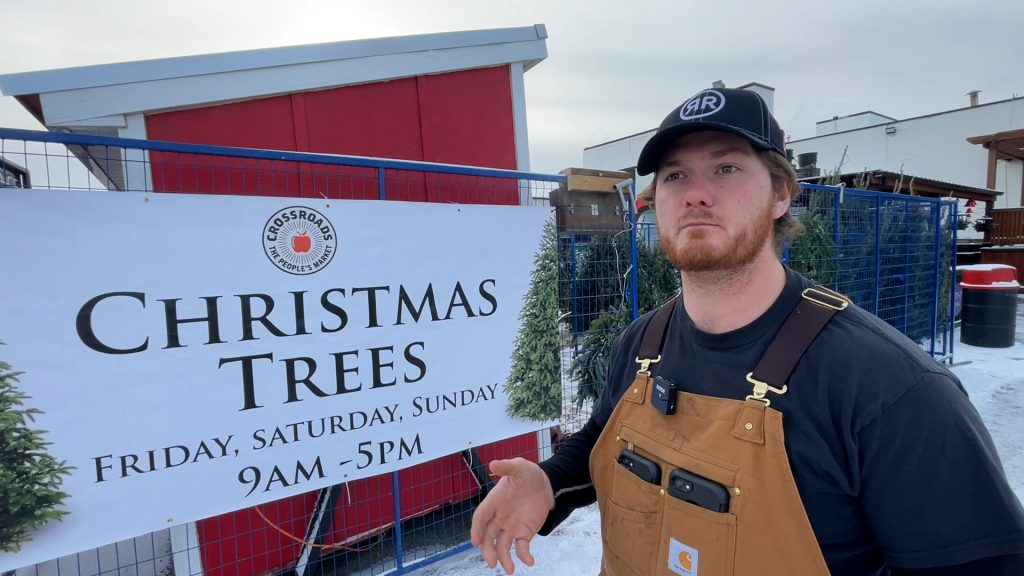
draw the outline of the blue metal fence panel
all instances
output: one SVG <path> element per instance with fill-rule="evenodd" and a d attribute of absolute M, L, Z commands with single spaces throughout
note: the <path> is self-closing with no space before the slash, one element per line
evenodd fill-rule
<path fill-rule="evenodd" d="M 951 358 L 953 326 L 950 313 L 955 285 L 954 276 L 956 203 L 952 201 L 826 186 L 804 185 L 801 195 L 795 199 L 791 212 L 805 225 L 805 232 L 788 252 L 789 264 L 812 279 L 846 295 L 855 303 L 885 320 L 939 359 Z"/>

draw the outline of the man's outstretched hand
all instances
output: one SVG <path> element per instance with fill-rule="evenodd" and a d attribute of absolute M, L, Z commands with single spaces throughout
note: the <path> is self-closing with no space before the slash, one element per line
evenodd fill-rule
<path fill-rule="evenodd" d="M 501 478 L 474 513 L 471 528 L 471 543 L 479 548 L 486 563 L 492 569 L 499 562 L 507 574 L 513 574 L 515 567 L 510 553 L 514 543 L 517 557 L 528 566 L 533 566 L 534 559 L 529 549 L 530 542 L 543 524 L 549 512 L 554 506 L 554 495 L 547 476 L 537 464 L 522 458 L 491 461 L 490 470 L 492 474 Z"/>

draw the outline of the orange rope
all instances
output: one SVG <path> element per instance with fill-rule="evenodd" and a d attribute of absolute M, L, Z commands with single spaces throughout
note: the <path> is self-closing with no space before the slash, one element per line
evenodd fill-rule
<path fill-rule="evenodd" d="M 320 544 L 306 541 L 286 531 L 270 520 L 261 510 L 258 506 L 253 506 L 259 516 L 270 526 L 287 538 L 297 543 L 317 548 L 328 549 L 333 550 L 337 549 L 358 552 L 366 551 L 372 548 L 372 544 L 362 547 L 353 547 L 338 543 L 334 544 Z"/>

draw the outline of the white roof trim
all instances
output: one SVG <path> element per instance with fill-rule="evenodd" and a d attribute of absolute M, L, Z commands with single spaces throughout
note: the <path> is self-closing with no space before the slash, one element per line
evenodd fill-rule
<path fill-rule="evenodd" d="M 92 118 L 218 103 L 298 91 L 322 89 L 420 75 L 522 62 L 524 71 L 547 57 L 545 25 L 529 27 L 458 32 L 366 40 L 153 60 L 14 74 L 0 76 L 0 93 L 14 96 L 39 94 L 46 124 L 78 123 Z"/>
<path fill-rule="evenodd" d="M 546 26 L 539 24 L 529 27 L 468 31 L 349 41 L 298 46 L 149 60 L 0 75 L 0 93 L 13 96 L 131 83 L 290 65 L 457 48 L 526 42 L 547 39 Z"/>
<path fill-rule="evenodd" d="M 57 123 L 49 123 L 50 128 L 57 128 L 64 127 L 68 128 L 85 127 L 110 127 L 123 128 L 128 124 L 125 115 L 119 114 L 109 116 L 92 118 L 82 121 L 77 120 Z"/>

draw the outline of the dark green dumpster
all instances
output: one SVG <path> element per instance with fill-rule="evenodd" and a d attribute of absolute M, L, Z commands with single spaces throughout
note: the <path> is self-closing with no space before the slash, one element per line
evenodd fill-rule
<path fill-rule="evenodd" d="M 1018 285 L 1015 267 L 1001 264 L 979 264 L 963 267 L 961 286 L 963 302 L 961 312 L 961 342 L 969 345 L 997 348 L 1014 346 Z"/>

